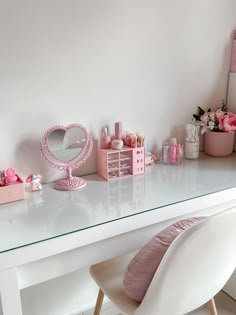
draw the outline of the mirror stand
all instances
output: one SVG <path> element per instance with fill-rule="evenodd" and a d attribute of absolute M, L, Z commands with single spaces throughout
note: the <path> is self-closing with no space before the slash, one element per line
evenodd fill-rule
<path fill-rule="evenodd" d="M 45 134 L 40 144 L 41 148 L 41 153 L 44 160 L 47 164 L 60 170 L 66 170 L 68 174 L 68 177 L 61 179 L 57 180 L 54 184 L 54 188 L 58 190 L 78 190 L 86 186 L 86 181 L 82 178 L 76 176 L 72 176 L 72 169 L 77 168 L 86 161 L 91 153 L 93 145 L 92 137 L 88 133 L 86 129 L 81 125 L 73 124 L 65 127 L 63 126 L 55 126 L 49 129 Z"/>
<path fill-rule="evenodd" d="M 54 184 L 54 188 L 58 190 L 77 190 L 82 188 L 86 186 L 86 181 L 82 178 L 76 176 L 73 177 L 71 173 L 72 173 L 72 171 L 71 167 L 67 167 L 68 177 L 68 178 L 61 179 L 57 180 Z"/>

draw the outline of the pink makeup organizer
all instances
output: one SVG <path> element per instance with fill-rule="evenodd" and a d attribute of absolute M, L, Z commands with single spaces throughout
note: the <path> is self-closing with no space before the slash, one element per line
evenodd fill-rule
<path fill-rule="evenodd" d="M 19 200 L 24 199 L 25 189 L 24 183 L 18 175 L 17 176 L 16 174 L 17 178 L 14 183 L 10 183 L 4 186 L 0 186 L 0 204 L 2 204 L 10 202 Z"/>
<path fill-rule="evenodd" d="M 120 150 L 110 149 L 105 149 L 97 148 L 97 156 L 98 174 L 106 180 L 111 180 L 124 177 L 142 174 L 145 172 L 145 147 L 138 147 L 134 148 L 128 147 L 124 147 Z"/>

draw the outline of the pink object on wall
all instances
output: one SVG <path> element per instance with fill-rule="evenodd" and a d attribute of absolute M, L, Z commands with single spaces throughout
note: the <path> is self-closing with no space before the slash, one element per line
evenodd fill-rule
<path fill-rule="evenodd" d="M 205 144 L 204 142 L 205 153 L 211 156 L 218 157 L 223 157 L 231 155 L 233 151 L 234 141 L 235 134 L 234 133 L 224 132 L 217 132 L 209 131 L 205 133 Z"/>
<path fill-rule="evenodd" d="M 235 31 L 234 37 L 232 43 L 231 59 L 230 70 L 230 72 L 236 72 L 236 33 Z"/>

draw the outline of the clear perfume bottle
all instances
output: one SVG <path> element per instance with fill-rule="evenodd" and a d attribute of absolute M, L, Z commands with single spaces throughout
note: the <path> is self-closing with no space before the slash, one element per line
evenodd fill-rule
<path fill-rule="evenodd" d="M 162 162 L 165 164 L 169 163 L 169 145 L 168 141 L 163 141 L 162 146 Z"/>
<path fill-rule="evenodd" d="M 185 148 L 185 158 L 190 159 L 197 159 L 199 156 L 199 132 L 200 126 L 194 123 L 187 123 L 185 127 L 186 129 Z"/>

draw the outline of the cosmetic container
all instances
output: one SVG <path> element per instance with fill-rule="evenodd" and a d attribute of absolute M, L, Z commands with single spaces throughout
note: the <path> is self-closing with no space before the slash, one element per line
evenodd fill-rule
<path fill-rule="evenodd" d="M 170 148 L 169 159 L 171 164 L 175 164 L 176 163 L 177 155 L 177 142 L 176 138 L 172 137 L 174 138 L 171 138 L 170 143 Z"/>
<path fill-rule="evenodd" d="M 130 134 L 131 140 L 131 146 L 132 148 L 136 148 L 137 146 L 137 135 L 135 134 L 131 135 Z"/>
<path fill-rule="evenodd" d="M 101 138 L 101 142 L 100 145 L 102 149 L 109 149 L 111 146 L 111 138 L 108 134 L 108 132 L 107 128 L 104 128 Z"/>
<path fill-rule="evenodd" d="M 119 139 L 116 139 L 112 140 L 112 141 L 111 145 L 112 149 L 119 150 L 123 148 L 123 141 Z"/>
<path fill-rule="evenodd" d="M 122 138 L 122 126 L 121 122 L 116 122 L 115 125 L 115 139 L 117 139 L 121 140 Z"/>
<path fill-rule="evenodd" d="M 190 159 L 197 159 L 199 156 L 199 125 L 192 123 L 187 123 L 186 125 L 186 129 L 185 148 L 185 158 Z"/>
<path fill-rule="evenodd" d="M 167 141 L 164 141 L 162 144 L 162 162 L 165 164 L 169 163 L 169 145 Z"/>
<path fill-rule="evenodd" d="M 185 143 L 185 158 L 190 159 L 197 159 L 199 156 L 199 142 L 195 142 L 187 141 Z"/>
<path fill-rule="evenodd" d="M 9 168 L 5 171 L 0 171 L 1 180 L 0 187 L 0 204 L 2 204 L 18 200 L 24 199 L 25 189 L 25 185 L 22 179 L 15 173 L 15 169 L 13 168 Z M 12 182 L 11 180 L 8 173 L 12 173 L 14 177 Z"/>

